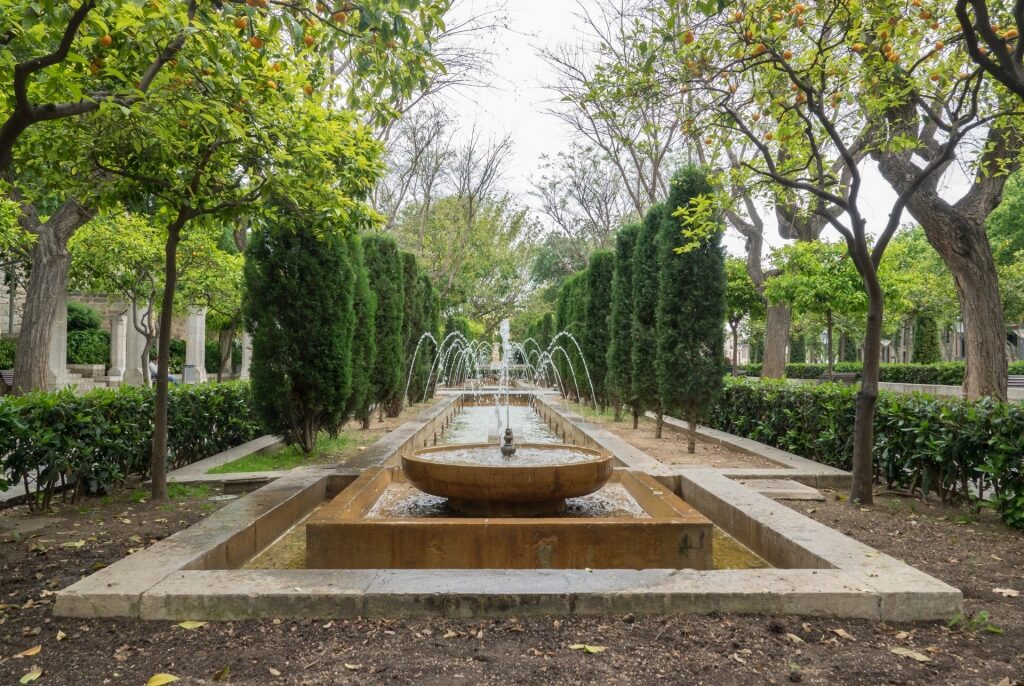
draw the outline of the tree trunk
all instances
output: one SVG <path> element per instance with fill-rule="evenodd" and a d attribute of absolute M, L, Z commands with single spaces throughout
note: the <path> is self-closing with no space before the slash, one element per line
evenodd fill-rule
<path fill-rule="evenodd" d="M 691 454 L 695 453 L 695 448 L 697 429 L 697 420 L 698 410 L 696 402 L 691 402 L 688 407 L 688 418 L 688 432 L 687 451 Z"/>
<path fill-rule="evenodd" d="M 655 437 L 659 439 L 662 438 L 663 427 L 664 423 L 664 415 L 660 408 L 657 412 L 656 418 Z"/>
<path fill-rule="evenodd" d="M 54 230 L 40 229 L 31 254 L 32 265 L 27 287 L 20 335 L 17 340 L 14 370 L 14 385 L 16 394 L 46 388 L 52 325 L 62 300 L 61 296 L 67 287 L 70 259 L 65 242 L 61 241 Z"/>
<path fill-rule="evenodd" d="M 873 505 L 873 423 L 878 391 L 884 299 L 874 267 L 861 271 L 868 297 L 868 313 L 865 337 L 861 385 L 856 397 L 851 498 L 852 502 L 864 505 Z M 865 248 L 863 260 L 871 263 Z"/>
<path fill-rule="evenodd" d="M 174 294 L 177 279 L 176 254 L 182 228 L 188 220 L 188 214 L 182 208 L 175 219 L 168 226 L 168 233 L 165 248 L 165 279 L 158 335 L 158 368 L 156 381 L 154 428 L 151 459 L 152 500 L 158 501 L 167 501 L 166 465 L 168 446 L 168 414 L 169 390 L 168 386 L 169 360 Z"/>
<path fill-rule="evenodd" d="M 788 342 L 791 323 L 791 311 L 784 302 L 768 307 L 767 312 L 765 335 L 765 342 L 761 374 L 762 378 L 784 378 L 786 363 L 786 347 Z"/>
<path fill-rule="evenodd" d="M 829 381 L 834 381 L 833 332 L 833 316 L 831 310 L 826 310 L 826 342 L 827 364 L 827 377 Z"/>
<path fill-rule="evenodd" d="M 998 281 L 988 241 L 986 237 L 982 243 L 974 246 L 979 264 L 975 267 L 961 266 L 962 256 L 955 255 L 956 268 L 943 256 L 953 275 L 964 325 L 964 335 L 966 367 L 964 383 L 964 395 L 968 398 L 991 396 L 1004 402 L 1007 398 L 1008 367 L 1006 353 L 1006 335 Z"/>
<path fill-rule="evenodd" d="M 638 410 L 635 407 L 632 411 L 632 418 L 633 420 L 632 427 L 634 430 L 638 429 L 639 414 L 640 414 Z"/>

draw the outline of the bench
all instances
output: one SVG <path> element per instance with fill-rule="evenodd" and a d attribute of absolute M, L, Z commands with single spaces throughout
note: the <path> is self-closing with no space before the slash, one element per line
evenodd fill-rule
<path fill-rule="evenodd" d="M 13 370 L 0 370 L 0 395 L 5 395 L 10 394 L 13 390 L 13 378 L 14 374 Z"/>
<path fill-rule="evenodd" d="M 858 381 L 860 374 L 859 372 L 837 372 L 833 371 L 831 381 L 845 385 L 853 385 Z M 830 381 L 827 370 L 818 378 L 818 383 L 825 383 Z"/>
<path fill-rule="evenodd" d="M 1024 388 L 1024 375 L 1009 375 L 1008 380 L 1008 388 Z"/>

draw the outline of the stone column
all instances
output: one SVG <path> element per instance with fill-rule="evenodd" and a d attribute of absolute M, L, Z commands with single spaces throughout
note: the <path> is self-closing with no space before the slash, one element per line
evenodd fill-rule
<path fill-rule="evenodd" d="M 189 306 L 186 327 L 186 357 L 183 383 L 202 383 L 207 381 L 205 366 L 205 327 L 206 307 Z"/>
<path fill-rule="evenodd" d="M 66 387 L 69 383 L 69 378 L 67 370 L 67 305 L 66 294 L 61 294 L 58 299 L 55 318 L 51 326 L 51 337 L 48 358 L 46 386 L 47 390 L 54 391 Z"/>
<path fill-rule="evenodd" d="M 241 343 L 242 349 L 241 366 L 239 379 L 249 379 L 252 357 L 252 337 L 250 333 L 243 329 Z"/>
<path fill-rule="evenodd" d="M 125 317 L 126 342 L 125 347 L 125 370 L 121 381 L 126 384 L 139 386 L 145 384 L 145 375 L 142 358 L 146 341 L 144 334 L 140 333 L 130 317 L 134 316 L 136 322 L 141 322 L 143 312 L 134 312 L 130 306 Z"/>
<path fill-rule="evenodd" d="M 125 376 L 127 348 L 127 309 L 111 315 L 110 356 L 110 366 L 107 372 L 109 379 L 113 381 L 120 381 Z"/>

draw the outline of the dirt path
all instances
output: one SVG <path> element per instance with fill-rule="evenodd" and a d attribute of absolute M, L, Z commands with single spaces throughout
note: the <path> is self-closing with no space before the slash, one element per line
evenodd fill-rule
<path fill-rule="evenodd" d="M 992 589 L 1007 588 L 1024 592 L 1024 537 L 985 517 L 979 519 L 900 499 L 880 498 L 880 504 L 866 512 L 837 500 L 798 506 L 798 510 L 962 588 L 975 619 L 951 629 L 944 623 L 889 625 L 867 621 L 728 616 L 626 616 L 485 621 L 260 621 L 213 623 L 189 631 L 169 622 L 64 619 L 52 616 L 52 593 L 95 569 L 190 524 L 223 504 L 207 499 L 215 493 L 192 492 L 192 496 L 164 506 L 131 502 L 131 495 L 61 509 L 40 529 L 17 536 L 0 534 L 0 684 L 14 684 L 36 664 L 45 671 L 37 684 L 142 684 L 157 671 L 177 675 L 183 684 L 211 684 L 219 673 L 235 684 L 637 684 L 666 683 L 745 684 L 801 682 L 819 684 L 1013 684 L 1024 678 L 1024 597 L 1004 597 Z M 907 648 L 929 659 L 926 663 L 891 653 L 891 648 Z M 0 526 L 25 517 L 20 509 L 0 517 Z M 40 653 L 23 659 L 12 656 L 39 644 Z M 605 650 L 590 654 L 569 647 L 580 643 Z"/>

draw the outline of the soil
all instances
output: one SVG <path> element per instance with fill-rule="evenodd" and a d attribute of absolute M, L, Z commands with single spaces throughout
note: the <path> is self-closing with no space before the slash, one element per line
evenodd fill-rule
<path fill-rule="evenodd" d="M 661 440 L 655 437 L 656 422 L 645 417 L 641 418 L 637 429 L 633 429 L 631 419 L 615 423 L 610 416 L 591 413 L 586 417 L 590 421 L 601 424 L 604 428 L 651 456 L 667 464 L 695 467 L 730 468 L 781 468 L 778 464 L 766 459 L 735 450 L 708 441 L 696 440 L 694 454 L 687 451 L 687 435 L 664 426 Z"/>
<path fill-rule="evenodd" d="M 362 451 L 372 445 L 386 434 L 396 429 L 403 424 L 413 420 L 433 403 L 417 403 L 407 406 L 398 417 L 391 418 L 386 416 L 380 421 L 376 412 L 372 414 L 369 428 L 364 430 L 359 422 L 347 422 L 341 429 L 350 439 L 343 448 L 320 450 L 314 452 L 306 464 L 342 464 L 354 458 Z"/>
<path fill-rule="evenodd" d="M 442 620 L 256 621 L 211 623 L 189 631 L 170 622 L 71 619 L 52 616 L 52 592 L 142 546 L 189 525 L 224 503 L 201 491 L 167 506 L 132 502 L 127 492 L 116 498 L 60 507 L 47 518 L 32 517 L 21 507 L 0 515 L 0 527 L 25 529 L 20 535 L 0 533 L 0 684 L 14 684 L 36 664 L 44 670 L 37 684 L 142 684 L 157 672 L 175 674 L 182 684 L 507 684 L 511 683 L 588 684 L 702 683 L 707 684 L 805 683 L 818 684 L 1016 684 L 1024 681 L 1024 534 L 1007 529 L 987 513 L 978 515 L 897 497 L 879 497 L 875 508 L 856 508 L 830 494 L 827 502 L 795 504 L 796 509 L 963 589 L 969 616 L 951 628 L 944 622 L 893 625 L 861 620 L 828 620 L 790 617 L 672 616 L 541 617 L 516 620 Z M 929 659 L 925 663 L 889 651 L 905 647 Z M 22 659 L 13 656 L 38 644 L 40 653 Z M 605 649 L 591 654 L 571 647 L 580 643 Z M 1021 590 L 1023 596 L 1005 597 L 993 589 Z"/>

